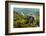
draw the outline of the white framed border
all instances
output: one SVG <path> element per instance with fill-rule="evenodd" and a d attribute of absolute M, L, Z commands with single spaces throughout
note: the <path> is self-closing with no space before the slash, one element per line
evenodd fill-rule
<path fill-rule="evenodd" d="M 10 29 L 9 33 L 13 33 L 17 32 L 15 33 L 24 32 L 30 32 L 39 31 L 43 31 L 43 5 L 39 5 L 35 4 L 36 5 L 32 4 L 34 5 L 30 4 L 18 4 L 20 3 L 13 4 L 9 3 L 9 17 L 10 23 L 10 27 L 9 31 Z M 40 27 L 36 27 L 32 28 L 34 27 L 30 28 L 32 27 L 28 28 L 13 28 L 13 9 L 14 7 L 19 8 L 39 8 L 40 10 L 40 21 L 39 25 L 40 23 Z"/>

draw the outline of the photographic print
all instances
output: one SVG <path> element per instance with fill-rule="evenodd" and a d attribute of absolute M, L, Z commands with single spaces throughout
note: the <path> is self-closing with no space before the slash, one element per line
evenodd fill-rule
<path fill-rule="evenodd" d="M 39 27 L 39 14 L 40 10 L 37 8 L 13 8 L 13 12 L 14 16 L 13 18 L 14 18 L 13 22 L 14 20 L 14 25 L 13 23 L 14 28 L 23 28 L 27 27 L 25 28 L 30 27 Z"/>
<path fill-rule="evenodd" d="M 33 33 L 31 34 L 36 33 L 44 33 L 45 27 L 45 9 L 44 5 L 46 4 L 42 3 L 30 2 L 26 2 L 14 1 L 5 1 L 5 34 L 7 35 L 11 35 L 22 34 L 26 34 Z"/>

